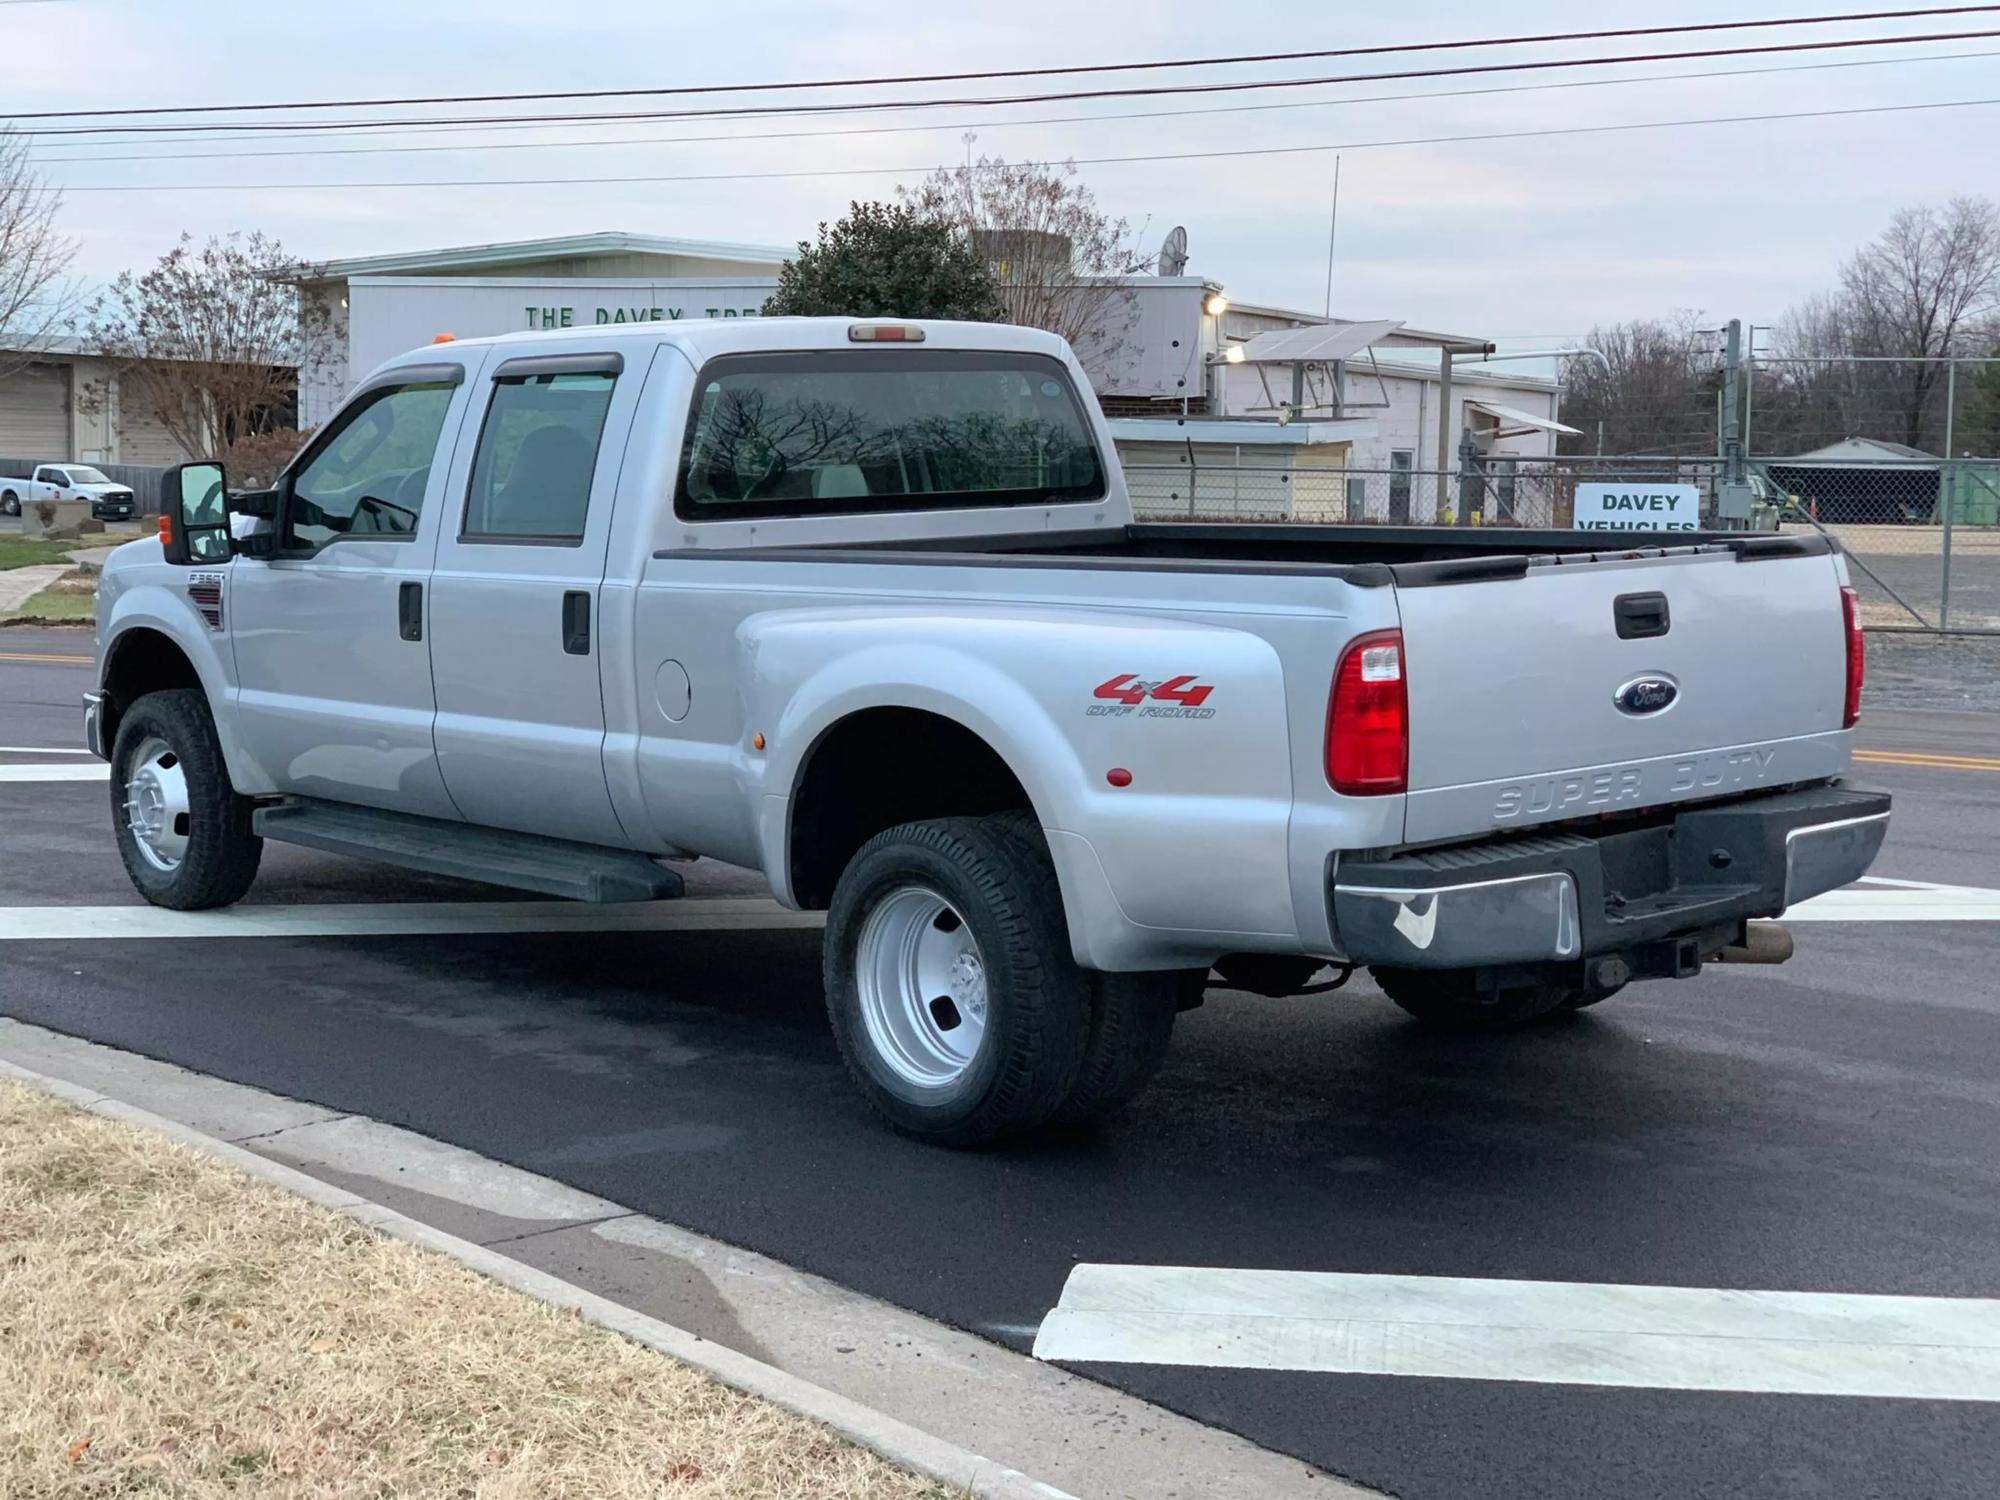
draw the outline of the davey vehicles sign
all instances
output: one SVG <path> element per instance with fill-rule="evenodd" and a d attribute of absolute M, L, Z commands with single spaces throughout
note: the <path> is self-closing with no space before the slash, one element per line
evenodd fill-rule
<path fill-rule="evenodd" d="M 1618 531 L 1694 531 L 1700 528 L 1700 491 L 1697 485 L 1639 481 L 1607 483 L 1601 482 L 1580 483 L 1576 486 L 1573 525 L 1575 529 Z"/>

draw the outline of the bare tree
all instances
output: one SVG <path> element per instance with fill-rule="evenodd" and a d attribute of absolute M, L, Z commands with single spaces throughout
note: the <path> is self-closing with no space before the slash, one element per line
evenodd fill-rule
<path fill-rule="evenodd" d="M 1601 443 L 1606 453 L 1676 455 L 1715 451 L 1715 394 L 1719 380 L 1715 331 L 1698 327 L 1698 313 L 1684 311 L 1664 319 L 1644 319 L 1593 328 L 1585 343 L 1604 358 L 1571 357 L 1564 368 L 1563 421 L 1583 430 L 1583 437 L 1564 439 L 1567 452 L 1591 452 Z"/>
<path fill-rule="evenodd" d="M 1757 445 L 1769 451 L 1802 451 L 1853 436 L 1874 437 L 1936 452 L 1943 440 L 1944 356 L 1983 354 L 2000 314 L 2000 208 L 1989 199 L 1960 197 L 1940 207 L 1924 206 L 1901 210 L 1880 236 L 1843 264 L 1838 290 L 1810 298 L 1789 311 L 1774 330 L 1773 361 L 1758 370 Z M 1858 363 L 1853 356 L 1907 358 L 1908 362 Z"/>
<path fill-rule="evenodd" d="M 51 336 L 75 310 L 75 287 L 68 274 L 75 252 L 74 242 L 57 231 L 55 224 L 61 194 L 48 187 L 33 169 L 26 141 L 10 130 L 0 129 L 0 376 L 26 363 L 47 345 Z"/>
<path fill-rule="evenodd" d="M 940 168 L 914 189 L 899 188 L 898 196 L 922 215 L 956 223 L 993 264 L 1005 321 L 1055 332 L 1069 341 L 1092 373 L 1105 369 L 1123 344 L 1136 315 L 1136 300 L 1124 279 L 1148 268 L 1127 221 L 1102 212 L 1088 187 L 1077 180 L 1075 164 L 1009 163 L 998 157 L 984 157 L 956 168 Z"/>
<path fill-rule="evenodd" d="M 189 454 L 210 455 L 245 437 L 292 425 L 299 365 L 312 333 L 311 318 L 294 282 L 300 270 L 276 241 L 256 232 L 213 237 L 198 247 L 188 235 L 144 274 L 123 273 L 93 306 L 88 334 L 119 366 L 122 401 L 136 402 Z"/>

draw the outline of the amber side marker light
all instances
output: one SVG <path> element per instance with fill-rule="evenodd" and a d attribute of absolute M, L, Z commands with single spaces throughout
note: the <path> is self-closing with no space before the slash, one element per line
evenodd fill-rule
<path fill-rule="evenodd" d="M 165 513 L 158 515 L 158 535 L 162 543 L 168 542 L 170 536 L 171 524 L 170 517 Z"/>

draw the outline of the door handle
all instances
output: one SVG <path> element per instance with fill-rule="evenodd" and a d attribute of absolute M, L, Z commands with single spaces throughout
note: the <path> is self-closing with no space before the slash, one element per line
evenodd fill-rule
<path fill-rule="evenodd" d="M 568 655 L 588 655 L 590 651 L 590 594 L 585 591 L 566 591 L 563 597 L 562 614 L 563 649 Z"/>
<path fill-rule="evenodd" d="M 399 633 L 403 641 L 421 641 L 423 634 L 422 607 L 422 583 L 406 580 L 400 585 L 398 599 Z"/>

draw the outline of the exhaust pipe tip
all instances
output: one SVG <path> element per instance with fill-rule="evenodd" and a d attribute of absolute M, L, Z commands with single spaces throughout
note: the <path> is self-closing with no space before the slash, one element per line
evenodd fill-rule
<path fill-rule="evenodd" d="M 1794 940 L 1787 928 L 1774 921 L 1751 921 L 1746 924 L 1742 942 L 1724 947 L 1714 961 L 1724 963 L 1757 964 L 1780 964 L 1790 959 L 1794 952 Z"/>

